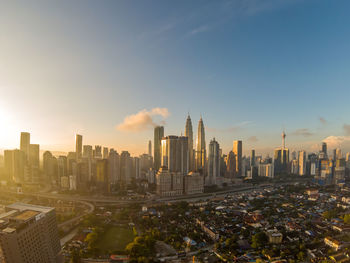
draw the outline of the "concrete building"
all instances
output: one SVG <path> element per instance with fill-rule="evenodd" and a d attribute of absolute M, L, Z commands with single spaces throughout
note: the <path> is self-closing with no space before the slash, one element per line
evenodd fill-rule
<path fill-rule="evenodd" d="M 191 119 L 189 114 L 186 120 L 185 131 L 185 136 L 188 137 L 188 141 L 189 157 L 189 171 L 194 171 L 195 169 L 195 156 L 193 146 L 193 132 Z"/>
<path fill-rule="evenodd" d="M 20 143 L 20 150 L 24 152 L 26 160 L 29 160 L 29 153 L 30 137 L 30 133 L 26 132 L 21 132 Z"/>
<path fill-rule="evenodd" d="M 235 156 L 236 161 L 235 170 L 235 176 L 239 177 L 242 176 L 243 176 L 242 171 L 242 141 L 238 140 L 237 140 L 233 142 L 233 152 Z"/>
<path fill-rule="evenodd" d="M 91 145 L 84 145 L 83 148 L 83 157 L 86 158 L 91 158 L 89 159 L 93 158 L 93 149 Z"/>
<path fill-rule="evenodd" d="M 120 158 L 120 181 L 123 185 L 127 185 L 131 183 L 131 177 L 132 163 L 130 155 L 128 151 L 122 151 Z"/>
<path fill-rule="evenodd" d="M 103 157 L 101 158 L 106 159 L 107 159 L 109 154 L 109 152 L 108 147 L 103 147 Z"/>
<path fill-rule="evenodd" d="M 149 140 L 148 145 L 148 154 L 151 158 L 152 156 L 152 144 L 151 140 Z"/>
<path fill-rule="evenodd" d="M 43 164 L 44 178 L 47 182 L 51 183 L 54 181 L 58 182 L 57 181 L 57 159 L 54 157 L 53 156 L 51 152 L 47 151 L 45 151 L 43 155 Z"/>
<path fill-rule="evenodd" d="M 298 169 L 298 173 L 301 177 L 302 176 L 306 175 L 306 152 L 304 151 L 299 151 L 298 156 L 298 162 L 299 166 Z"/>
<path fill-rule="evenodd" d="M 154 149 L 154 156 L 153 154 L 154 160 L 154 168 L 157 172 L 161 165 L 161 141 L 164 136 L 164 127 L 162 126 L 156 126 L 154 130 L 154 141 L 153 145 Z"/>
<path fill-rule="evenodd" d="M 161 146 L 161 161 L 162 167 L 164 166 L 168 168 L 169 172 L 176 172 L 180 173 L 184 175 L 188 173 L 189 169 L 189 160 L 188 141 L 188 137 L 180 136 L 168 136 L 163 138 L 162 137 Z"/>
<path fill-rule="evenodd" d="M 205 134 L 205 130 L 202 118 L 202 116 L 199 121 L 198 126 L 196 142 L 196 171 L 198 171 L 202 173 L 203 174 L 205 173 L 206 163 L 206 149 Z"/>
<path fill-rule="evenodd" d="M 184 194 L 194 194 L 203 193 L 204 191 L 204 181 L 203 177 L 200 173 L 190 172 L 189 174 L 184 177 Z"/>
<path fill-rule="evenodd" d="M 213 137 L 213 141 L 212 139 L 209 144 L 208 161 L 208 172 L 205 178 L 205 185 L 210 186 L 212 185 L 216 185 L 216 178 L 220 177 L 220 147 L 218 142 Z"/>
<path fill-rule="evenodd" d="M 98 159 L 102 159 L 102 147 L 99 145 L 95 145 L 94 154 L 93 153 L 94 158 Z"/>
<path fill-rule="evenodd" d="M 226 159 L 227 175 L 227 177 L 232 178 L 234 177 L 236 170 L 236 157 L 232 150 L 230 151 Z"/>
<path fill-rule="evenodd" d="M 259 164 L 258 169 L 258 176 L 260 176 L 272 178 L 274 177 L 274 164 L 272 163 L 264 163 L 266 164 L 262 163 L 264 164 Z"/>
<path fill-rule="evenodd" d="M 109 177 L 109 179 L 112 184 L 116 184 L 121 179 L 120 174 L 120 158 L 119 154 L 116 151 L 112 150 L 114 151 L 110 151 L 108 158 Z"/>
<path fill-rule="evenodd" d="M 24 152 L 20 150 L 16 149 L 14 150 L 5 150 L 4 153 L 4 163 L 5 173 L 7 174 L 6 178 L 16 183 L 20 183 L 24 182 L 26 161 L 26 157 Z"/>
<path fill-rule="evenodd" d="M 108 160 L 106 159 L 100 159 L 102 160 L 97 160 L 96 165 L 96 185 L 100 190 L 104 191 L 109 192 L 110 188 L 109 186 L 110 182 L 109 183 L 108 166 Z"/>
<path fill-rule="evenodd" d="M 58 178 L 65 176 L 69 175 L 68 174 L 68 172 L 67 157 L 65 156 L 59 156 L 58 159 L 57 163 L 58 165 Z"/>
<path fill-rule="evenodd" d="M 31 263 L 35 262 L 54 263 L 63 262 L 55 212 L 54 208 L 19 203 L 15 203 L 6 207 L 6 213 L 0 214 L 0 247 L 6 262 L 17 263 Z"/>
<path fill-rule="evenodd" d="M 81 159 L 82 157 L 83 143 L 83 139 L 82 135 L 76 134 L 75 142 L 76 146 L 75 147 L 76 157 L 77 159 Z"/>
<path fill-rule="evenodd" d="M 183 193 L 183 189 L 184 185 L 183 180 L 184 176 L 180 173 L 172 173 L 166 168 L 168 167 L 161 167 L 156 175 L 156 182 L 157 194 L 160 196 L 175 196 L 182 195 Z"/>

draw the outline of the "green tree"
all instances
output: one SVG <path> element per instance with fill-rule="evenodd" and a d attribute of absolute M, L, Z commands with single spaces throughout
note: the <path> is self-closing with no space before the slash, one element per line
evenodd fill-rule
<path fill-rule="evenodd" d="M 250 245 L 254 248 L 258 248 L 262 246 L 262 245 L 268 241 L 268 239 L 265 233 L 264 232 L 260 232 L 252 236 L 252 245 Z"/>

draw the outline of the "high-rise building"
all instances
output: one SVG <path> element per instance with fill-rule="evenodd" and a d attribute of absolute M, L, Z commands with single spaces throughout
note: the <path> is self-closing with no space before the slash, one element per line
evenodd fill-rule
<path fill-rule="evenodd" d="M 161 167 L 156 175 L 156 180 L 157 194 L 161 196 L 173 196 L 182 195 L 183 193 L 184 183 L 184 175 L 180 173 L 170 173 L 166 166 L 162 167 Z"/>
<path fill-rule="evenodd" d="M 327 151 L 327 144 L 326 142 L 322 142 L 321 152 L 320 153 L 321 155 L 321 159 L 326 159 L 328 158 Z"/>
<path fill-rule="evenodd" d="M 82 135 L 76 134 L 75 142 L 76 146 L 75 147 L 76 157 L 77 159 L 81 159 L 82 157 L 82 152 L 83 144 L 83 140 L 82 142 L 83 138 Z"/>
<path fill-rule="evenodd" d="M 154 168 L 157 172 L 161 165 L 161 141 L 164 136 L 164 127 L 162 126 L 156 126 L 154 130 Z"/>
<path fill-rule="evenodd" d="M 286 173 L 288 172 L 289 158 L 289 149 L 285 147 L 285 141 L 286 135 L 284 131 L 282 133 L 282 147 L 280 148 L 275 149 L 274 154 L 274 171 L 278 173 Z"/>
<path fill-rule="evenodd" d="M 25 154 L 22 150 L 14 149 L 16 150 L 5 150 L 4 153 L 4 163 L 5 171 L 8 175 L 6 177 L 10 180 L 14 181 L 16 183 L 20 183 L 24 182 L 25 172 L 26 159 Z"/>
<path fill-rule="evenodd" d="M 110 151 L 108 159 L 109 174 L 110 180 L 111 183 L 116 184 L 119 180 L 120 182 L 120 158 L 119 154 L 116 151 L 112 150 L 114 151 Z"/>
<path fill-rule="evenodd" d="M 108 147 L 103 147 L 103 159 L 107 159 L 108 158 L 109 150 L 108 152 Z"/>
<path fill-rule="evenodd" d="M 189 157 L 189 169 L 190 171 L 194 171 L 195 169 L 195 156 L 193 146 L 193 132 L 191 119 L 189 115 L 188 116 L 186 121 L 185 130 L 185 136 L 188 137 L 188 141 Z"/>
<path fill-rule="evenodd" d="M 229 178 L 233 178 L 235 174 L 236 168 L 236 158 L 234 153 L 232 152 L 234 151 L 230 151 L 227 157 L 226 162 L 227 171 L 227 175 Z"/>
<path fill-rule="evenodd" d="M 21 263 L 43 262 L 52 263 L 56 263 L 63 262 L 56 218 L 55 209 L 53 208 L 27 204 L 21 203 L 16 203 L 6 207 L 6 212 L 0 215 L 1 220 L 0 229 L 0 249 L 6 262 Z"/>
<path fill-rule="evenodd" d="M 152 144 L 151 140 L 149 140 L 148 145 L 148 155 L 151 156 L 152 156 Z"/>
<path fill-rule="evenodd" d="M 68 176 L 73 174 L 73 167 L 75 163 L 76 165 L 77 159 L 77 153 L 75 152 L 68 152 L 67 157 L 67 174 Z"/>
<path fill-rule="evenodd" d="M 206 151 L 205 134 L 205 130 L 202 118 L 202 116 L 199 121 L 198 126 L 196 142 L 196 170 L 202 172 L 203 174 L 205 173 L 206 161 Z"/>
<path fill-rule="evenodd" d="M 255 165 L 255 151 L 253 148 L 251 151 L 251 156 L 250 165 L 254 167 Z"/>
<path fill-rule="evenodd" d="M 340 148 L 337 148 L 336 151 L 336 157 L 337 161 L 338 159 L 342 159 L 342 153 Z"/>
<path fill-rule="evenodd" d="M 235 154 L 236 160 L 235 175 L 239 177 L 242 176 L 243 176 L 242 171 L 242 141 L 238 140 L 237 140 L 233 142 L 233 153 Z"/>
<path fill-rule="evenodd" d="M 28 161 L 29 159 L 29 165 L 33 166 L 37 168 L 39 168 L 39 156 L 40 148 L 39 144 L 30 144 L 29 147 L 29 156 Z"/>
<path fill-rule="evenodd" d="M 216 180 L 220 175 L 220 150 L 219 143 L 213 137 L 213 141 L 212 139 L 209 144 L 208 161 L 208 172 L 206 177 L 205 178 L 205 185 L 209 186 L 214 185 L 216 185 Z"/>
<path fill-rule="evenodd" d="M 349 162 L 350 160 L 350 152 L 347 152 L 346 155 L 346 160 L 345 158 L 346 162 Z"/>
<path fill-rule="evenodd" d="M 182 136 L 167 136 L 162 139 L 161 144 L 161 165 L 167 167 L 169 172 L 178 172 L 182 174 L 187 174 L 189 170 L 188 163 L 189 158 L 188 143 L 188 137 Z"/>
<path fill-rule="evenodd" d="M 102 159 L 102 157 L 101 146 L 99 145 L 95 145 L 94 156 L 94 158 L 98 159 Z"/>
<path fill-rule="evenodd" d="M 58 171 L 58 179 L 60 180 L 61 177 L 66 177 L 68 175 L 67 162 L 67 157 L 65 156 L 59 156 L 58 159 L 57 163 Z"/>
<path fill-rule="evenodd" d="M 103 190 L 109 192 L 109 187 L 108 168 L 108 160 L 106 159 L 101 159 L 96 161 L 96 181 L 97 187 L 101 190 Z"/>
<path fill-rule="evenodd" d="M 336 149 L 333 149 L 333 158 L 332 156 L 334 162 L 335 160 L 336 162 L 337 158 Z"/>
<path fill-rule="evenodd" d="M 91 158 L 89 159 L 93 158 L 93 149 L 91 145 L 84 145 L 83 148 L 83 157 L 86 158 Z"/>
<path fill-rule="evenodd" d="M 272 163 L 260 163 L 258 167 L 258 176 L 273 178 L 274 176 L 274 164 Z"/>
<path fill-rule="evenodd" d="M 184 176 L 184 194 L 196 194 L 203 193 L 204 191 L 204 183 L 203 176 L 198 173 L 190 172 L 188 175 Z"/>
<path fill-rule="evenodd" d="M 132 166 L 131 159 L 130 155 L 128 151 L 122 151 L 120 158 L 120 172 L 121 180 L 120 180 L 123 185 L 127 185 L 131 183 L 131 170 Z"/>
<path fill-rule="evenodd" d="M 20 145 L 20 150 L 24 152 L 26 160 L 30 159 L 29 158 L 30 137 L 30 133 L 26 132 L 21 132 Z"/>
<path fill-rule="evenodd" d="M 57 161 L 55 157 L 53 157 L 52 153 L 48 151 L 45 151 L 44 155 L 43 153 L 43 165 L 44 175 L 45 181 L 50 182 L 57 181 Z"/>
<path fill-rule="evenodd" d="M 299 175 L 303 176 L 304 175 L 306 174 L 306 152 L 304 151 L 299 151 L 298 158 L 299 170 L 298 168 Z"/>

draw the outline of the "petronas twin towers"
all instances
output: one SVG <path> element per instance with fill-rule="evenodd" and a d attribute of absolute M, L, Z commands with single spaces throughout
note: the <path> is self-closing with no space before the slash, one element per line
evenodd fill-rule
<path fill-rule="evenodd" d="M 206 152 L 205 133 L 203 121 L 201 116 L 199 121 L 198 126 L 196 142 L 196 149 L 194 152 L 193 141 L 193 132 L 191 119 L 189 115 L 188 116 L 186 122 L 185 130 L 185 134 L 188 138 L 189 156 L 189 167 L 190 171 L 195 171 L 193 170 L 201 171 L 205 172 Z"/>

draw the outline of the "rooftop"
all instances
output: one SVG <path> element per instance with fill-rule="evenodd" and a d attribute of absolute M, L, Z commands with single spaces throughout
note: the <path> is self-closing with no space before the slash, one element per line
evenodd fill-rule
<path fill-rule="evenodd" d="M 23 212 L 22 212 L 19 214 L 13 217 L 13 219 L 21 221 L 26 221 L 34 217 L 39 214 L 40 214 L 40 212 L 31 210 L 27 210 Z"/>

